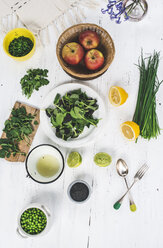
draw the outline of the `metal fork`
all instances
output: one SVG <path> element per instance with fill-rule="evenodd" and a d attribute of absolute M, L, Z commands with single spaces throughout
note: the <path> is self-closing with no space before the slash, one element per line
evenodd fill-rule
<path fill-rule="evenodd" d="M 118 210 L 121 206 L 122 202 L 124 198 L 136 182 L 140 180 L 144 175 L 148 169 L 149 168 L 145 163 L 137 172 L 134 177 L 134 181 L 130 187 L 128 189 L 124 195 L 115 203 L 113 207 L 114 207 L 114 209 Z"/>

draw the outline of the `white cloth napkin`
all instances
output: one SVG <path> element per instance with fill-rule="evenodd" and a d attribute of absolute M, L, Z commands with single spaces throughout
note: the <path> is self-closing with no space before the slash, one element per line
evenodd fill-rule
<path fill-rule="evenodd" d="M 21 7 L 22 8 L 17 9 L 17 13 L 21 21 L 31 30 L 35 33 L 36 33 L 40 30 L 48 26 L 50 23 L 58 18 L 70 8 L 72 3 L 76 1 L 75 0 L 71 1 L 67 0 L 30 0 L 26 5 Z"/>
<path fill-rule="evenodd" d="M 97 4 L 96 0 L 0 0 L 0 20 L 2 23 L 2 18 L 6 16 L 7 15 L 15 13 L 21 21 L 23 24 L 25 26 L 36 34 L 37 33 L 48 26 L 50 24 L 67 13 L 72 9 L 76 7 L 80 8 L 80 6 L 85 5 L 92 8 L 93 7 L 97 6 Z M 75 14 L 78 15 L 78 13 Z"/>

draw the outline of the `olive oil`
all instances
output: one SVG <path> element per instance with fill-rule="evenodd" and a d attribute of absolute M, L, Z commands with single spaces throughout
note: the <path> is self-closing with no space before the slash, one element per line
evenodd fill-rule
<path fill-rule="evenodd" d="M 45 177 L 51 177 L 55 175 L 59 170 L 60 165 L 58 159 L 55 157 L 51 155 L 45 155 L 41 157 L 38 161 L 36 166 L 37 168 L 38 173 L 42 176 Z"/>

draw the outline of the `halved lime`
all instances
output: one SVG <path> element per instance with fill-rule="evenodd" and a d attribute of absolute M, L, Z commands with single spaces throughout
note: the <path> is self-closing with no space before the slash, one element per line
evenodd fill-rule
<path fill-rule="evenodd" d="M 106 166 L 110 165 L 111 161 L 112 163 L 112 159 L 111 156 L 107 153 L 103 152 L 99 152 L 101 153 L 97 153 L 94 157 L 94 160 L 95 164 L 101 167 L 106 167 Z"/>
<path fill-rule="evenodd" d="M 81 163 L 82 162 L 82 158 L 80 154 L 77 152 L 71 152 L 68 157 L 67 159 L 67 163 L 69 167 L 74 168 L 78 167 Z"/>

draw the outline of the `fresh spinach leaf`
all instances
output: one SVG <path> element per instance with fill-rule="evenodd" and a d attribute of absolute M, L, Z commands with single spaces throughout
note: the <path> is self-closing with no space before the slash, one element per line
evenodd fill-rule
<path fill-rule="evenodd" d="M 56 117 L 56 121 L 58 125 L 61 125 L 64 119 L 64 115 L 61 113 L 57 113 Z"/>

